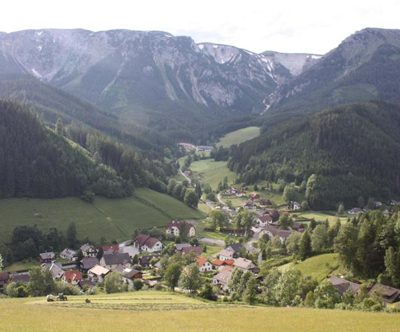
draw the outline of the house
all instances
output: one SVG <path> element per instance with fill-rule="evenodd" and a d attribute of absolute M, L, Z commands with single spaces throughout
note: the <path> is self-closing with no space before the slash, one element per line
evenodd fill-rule
<path fill-rule="evenodd" d="M 84 289 L 87 284 L 89 288 L 91 288 L 95 287 L 95 283 L 90 280 L 80 280 L 82 281 L 78 282 L 78 286 L 83 290 Z"/>
<path fill-rule="evenodd" d="M 226 246 L 226 250 L 232 251 L 234 253 L 233 258 L 238 258 L 240 252 L 243 247 L 244 246 L 240 243 L 232 243 L 234 244 L 230 244 L 227 248 Z"/>
<path fill-rule="evenodd" d="M 83 280 L 83 278 L 81 272 L 77 270 L 73 270 L 71 271 L 66 271 L 62 277 L 62 281 L 74 285 L 78 285 L 79 282 Z"/>
<path fill-rule="evenodd" d="M 19 273 L 13 274 L 11 279 L 12 279 L 13 282 L 29 283 L 30 282 L 30 278 L 29 273 L 25 272 L 27 273 Z"/>
<path fill-rule="evenodd" d="M 233 266 L 243 270 L 244 271 L 246 271 L 254 269 L 256 267 L 254 263 L 250 260 L 243 258 L 239 257 L 234 263 Z"/>
<path fill-rule="evenodd" d="M 210 151 L 214 150 L 214 147 L 212 146 L 197 146 L 196 149 L 196 151 Z"/>
<path fill-rule="evenodd" d="M 183 255 L 187 255 L 191 253 L 191 252 L 195 252 L 197 256 L 200 256 L 203 252 L 202 248 L 197 246 L 192 246 L 188 247 L 184 247 L 181 252 L 182 252 Z"/>
<path fill-rule="evenodd" d="M 381 299 L 383 307 L 384 306 L 385 307 L 389 304 L 391 304 L 399 302 L 399 306 L 400 304 L 400 290 L 392 287 L 387 286 L 377 283 L 371 289 L 368 293 L 370 297 L 373 294 Z"/>
<path fill-rule="evenodd" d="M 357 293 L 361 285 L 356 283 L 354 283 L 345 279 L 334 276 L 331 277 L 327 280 L 330 281 L 340 296 L 349 289 L 351 290 L 353 294 Z"/>
<path fill-rule="evenodd" d="M 200 272 L 211 271 L 212 271 L 212 265 L 206 258 L 200 257 L 196 257 L 197 262 L 199 269 Z"/>
<path fill-rule="evenodd" d="M 142 252 L 157 252 L 162 251 L 163 247 L 163 244 L 159 239 L 151 237 L 152 236 L 144 234 L 140 234 L 134 238 L 133 242 L 134 246 Z"/>
<path fill-rule="evenodd" d="M 301 208 L 301 204 L 295 201 L 290 201 L 290 203 L 288 205 L 288 209 L 293 211 L 300 210 Z"/>
<path fill-rule="evenodd" d="M 183 249 L 187 247 L 191 247 L 192 245 L 188 243 L 182 243 L 178 244 L 175 244 L 175 250 L 178 252 L 182 252 Z"/>
<path fill-rule="evenodd" d="M 228 283 L 232 273 L 232 271 L 225 269 L 224 269 L 216 275 L 213 278 L 212 284 L 214 285 L 221 286 L 219 287 L 223 290 L 227 290 L 228 288 Z"/>
<path fill-rule="evenodd" d="M 84 257 L 80 263 L 80 271 L 85 274 L 87 274 L 89 270 L 95 266 L 100 264 L 99 260 L 95 257 L 86 257 L 85 259 Z"/>
<path fill-rule="evenodd" d="M 267 206 L 272 206 L 273 204 L 273 202 L 271 200 L 267 199 L 266 200 L 264 199 L 260 201 L 260 205 Z"/>
<path fill-rule="evenodd" d="M 348 215 L 349 214 L 355 215 L 359 213 L 363 213 L 363 210 L 359 208 L 352 208 L 352 209 L 348 211 Z"/>
<path fill-rule="evenodd" d="M 76 260 L 78 256 L 77 252 L 71 249 L 67 248 L 60 253 L 60 257 L 63 259 L 71 261 L 75 261 Z"/>
<path fill-rule="evenodd" d="M 51 263 L 56 261 L 56 254 L 55 256 L 54 252 L 47 252 L 39 254 L 39 255 L 38 259 L 41 264 L 47 263 Z"/>
<path fill-rule="evenodd" d="M 291 230 L 282 230 L 276 227 L 269 225 L 264 227 L 263 227 L 259 233 L 259 238 L 263 236 L 266 233 L 271 241 L 275 236 L 278 236 L 283 244 L 287 238 L 293 233 L 297 231 Z"/>
<path fill-rule="evenodd" d="M 224 269 L 228 266 L 232 266 L 235 261 L 234 259 L 228 260 L 223 260 L 217 259 L 213 261 L 212 260 L 212 265 L 217 269 L 221 271 Z"/>
<path fill-rule="evenodd" d="M 64 274 L 65 271 L 63 270 L 62 265 L 61 263 L 57 263 L 53 262 L 54 263 L 47 263 L 41 264 L 42 270 L 43 272 L 47 267 L 52 274 L 53 278 L 54 279 L 61 279 Z"/>
<path fill-rule="evenodd" d="M 80 248 L 84 257 L 96 257 L 97 253 L 97 251 L 95 247 L 87 243 L 83 245 Z"/>
<path fill-rule="evenodd" d="M 114 244 L 116 245 L 105 245 L 101 247 L 103 251 L 103 253 L 105 253 L 109 251 L 111 248 L 111 250 L 119 252 L 120 249 L 118 244 Z"/>
<path fill-rule="evenodd" d="M 112 269 L 116 267 L 117 266 L 122 265 L 126 267 L 130 267 L 130 258 L 129 254 L 125 253 L 120 253 L 112 249 L 108 249 L 110 250 L 107 250 L 107 254 L 104 254 L 102 258 L 100 260 L 100 265 L 108 269 Z"/>
<path fill-rule="evenodd" d="M 8 282 L 9 278 L 9 275 L 6 271 L 5 273 L 0 273 L 0 288 L 4 287 L 4 285 Z"/>
<path fill-rule="evenodd" d="M 234 251 L 229 250 L 225 249 L 223 249 L 217 253 L 217 257 L 218 256 L 220 260 L 229 260 L 234 258 Z"/>
<path fill-rule="evenodd" d="M 251 193 L 249 197 L 252 201 L 257 200 L 261 199 L 260 198 L 260 195 L 254 192 L 252 193 Z"/>
<path fill-rule="evenodd" d="M 125 247 L 120 247 L 119 252 L 122 253 L 126 253 L 132 258 L 139 254 L 140 253 L 139 249 L 133 246 L 123 246 Z"/>
<path fill-rule="evenodd" d="M 194 226 L 192 224 L 185 221 L 170 221 L 167 226 L 166 229 L 166 234 L 168 235 L 181 236 L 182 229 L 183 230 L 185 230 L 186 236 L 189 237 L 194 237 L 196 234 L 196 230 Z"/>
<path fill-rule="evenodd" d="M 252 210 L 256 209 L 256 205 L 252 202 L 245 202 L 247 203 L 243 203 L 242 206 L 243 208 Z"/>
<path fill-rule="evenodd" d="M 263 215 L 258 217 L 257 216 L 256 223 L 258 227 L 262 227 L 266 226 L 274 221 L 270 215 Z"/>
<path fill-rule="evenodd" d="M 158 259 L 158 258 L 160 259 L 164 256 L 161 254 L 154 254 L 150 255 L 146 255 L 139 258 L 139 263 L 142 267 L 146 267 L 150 266 L 150 261 L 155 258 Z"/>
<path fill-rule="evenodd" d="M 137 279 L 141 279 L 143 275 L 142 272 L 139 271 L 134 269 L 125 269 L 125 271 L 123 273 L 123 282 L 127 284 L 129 289 L 132 289 L 134 285 L 134 280 Z"/>
<path fill-rule="evenodd" d="M 306 226 L 302 223 L 298 222 L 293 222 L 292 227 L 291 225 L 291 229 L 296 231 L 300 232 L 304 231 L 305 227 Z"/>
<path fill-rule="evenodd" d="M 91 268 L 88 272 L 88 279 L 95 283 L 100 282 L 104 282 L 104 279 L 106 275 L 111 271 L 99 265 L 95 265 L 95 266 Z"/>

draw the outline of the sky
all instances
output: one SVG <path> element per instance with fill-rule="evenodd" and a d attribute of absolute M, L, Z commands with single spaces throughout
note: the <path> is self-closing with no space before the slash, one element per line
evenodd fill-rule
<path fill-rule="evenodd" d="M 115 29 L 146 30 L 166 31 L 174 35 L 183 35 L 192 37 L 196 42 L 208 42 L 232 45 L 258 53 L 268 50 L 283 52 L 324 54 L 339 45 L 341 41 L 358 30 L 368 27 L 400 29 L 400 21 L 398 17 L 400 10 L 400 0 L 337 0 L 333 1 L 299 0 L 240 0 L 203 0 L 199 1 L 165 0 L 161 1 L 111 0 L 78 0 L 59 1 L 51 0 L 7 0 L 1 6 L 0 31 L 10 32 L 28 29 L 58 28 L 62 29 L 81 28 L 96 31 Z"/>

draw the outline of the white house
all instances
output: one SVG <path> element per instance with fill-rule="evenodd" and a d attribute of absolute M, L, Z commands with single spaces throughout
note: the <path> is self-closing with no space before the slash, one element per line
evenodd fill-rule
<path fill-rule="evenodd" d="M 80 251 L 81 250 L 84 257 L 96 257 L 97 253 L 97 250 L 94 248 L 95 247 L 87 243 L 80 247 Z"/>
<path fill-rule="evenodd" d="M 256 223 L 258 227 L 262 227 L 266 226 L 274 221 L 270 215 L 263 215 L 256 218 Z"/>
<path fill-rule="evenodd" d="M 139 234 L 133 241 L 134 246 L 142 252 L 158 252 L 162 251 L 164 246 L 162 242 L 158 239 L 150 236 L 151 235 Z"/>
<path fill-rule="evenodd" d="M 194 226 L 192 224 L 185 221 L 170 221 L 167 226 L 166 229 L 166 234 L 169 235 L 180 236 L 183 229 L 185 229 L 186 235 L 188 237 L 194 237 L 196 234 L 196 230 Z"/>
<path fill-rule="evenodd" d="M 106 275 L 111 271 L 99 265 L 96 265 L 88 271 L 88 279 L 96 283 L 99 282 L 104 282 L 104 279 Z"/>
<path fill-rule="evenodd" d="M 67 260 L 74 261 L 77 259 L 77 252 L 71 249 L 67 248 L 60 253 L 60 257 L 63 259 Z"/>
<path fill-rule="evenodd" d="M 219 285 L 223 290 L 227 290 L 228 288 L 228 283 L 232 272 L 229 270 L 225 269 L 221 271 L 221 272 L 214 276 L 212 283 L 214 285 Z"/>
<path fill-rule="evenodd" d="M 207 259 L 198 256 L 197 258 L 196 256 L 197 264 L 198 262 L 199 271 L 202 272 L 208 271 L 212 271 L 212 265 Z"/>
<path fill-rule="evenodd" d="M 219 252 L 218 252 L 217 256 L 219 256 L 219 259 L 222 260 L 229 260 L 234 258 L 234 256 L 235 252 L 230 250 L 224 249 L 223 249 Z"/>

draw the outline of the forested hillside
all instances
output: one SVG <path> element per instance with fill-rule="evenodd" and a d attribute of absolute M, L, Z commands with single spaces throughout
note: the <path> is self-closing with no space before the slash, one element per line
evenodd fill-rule
<path fill-rule="evenodd" d="M 260 179 L 274 182 L 279 179 L 300 184 L 314 174 L 308 185 L 308 201 L 315 208 L 333 209 L 338 202 L 343 202 L 348 206 L 355 205 L 359 196 L 387 199 L 400 194 L 399 166 L 400 162 L 400 107 L 382 102 L 365 102 L 330 109 L 274 127 L 259 137 L 238 146 L 233 146 L 231 152 L 230 169 L 240 174 L 242 182 L 253 183 Z"/>
<path fill-rule="evenodd" d="M 66 138 L 47 128 L 41 123 L 36 114 L 19 104 L 7 101 L 0 101 L 0 198 L 21 197 L 52 198 L 70 196 L 80 196 L 88 192 L 109 197 L 122 197 L 129 196 L 133 189 L 132 181 L 123 179 L 116 175 L 115 171 L 99 163 L 94 162 L 90 157 L 89 153 L 77 145 L 72 145 Z"/>

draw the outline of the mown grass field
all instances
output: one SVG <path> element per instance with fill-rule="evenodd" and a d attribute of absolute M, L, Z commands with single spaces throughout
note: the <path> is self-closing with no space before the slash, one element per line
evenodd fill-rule
<path fill-rule="evenodd" d="M 245 128 L 229 133 L 220 139 L 220 140 L 221 141 L 216 144 L 217 147 L 221 146 L 225 147 L 229 147 L 235 144 L 239 144 L 251 139 L 252 139 L 260 135 L 260 127 L 254 127 L 256 126 L 252 127 L 249 127 Z"/>
<path fill-rule="evenodd" d="M 216 162 L 212 159 L 203 160 L 192 162 L 190 168 L 198 176 L 201 183 L 208 183 L 214 190 L 217 189 L 219 182 L 223 182 L 224 177 L 227 176 L 228 178 L 228 183 L 233 183 L 236 178 L 236 174 L 230 171 L 227 167 L 227 163 L 223 161 Z"/>
<path fill-rule="evenodd" d="M 325 254 L 316 256 L 309 258 L 304 261 L 300 263 L 296 264 L 291 263 L 283 265 L 279 267 L 280 270 L 284 270 L 293 267 L 301 272 L 304 277 L 309 275 L 316 279 L 320 281 L 324 279 L 339 267 L 339 264 L 337 258 L 337 254 L 332 253 L 330 254 Z"/>
<path fill-rule="evenodd" d="M 46 303 L 43 298 L 0 300 L 0 332 L 31 332 L 56 331 L 60 332 L 88 330 L 99 332 L 120 331 L 126 331 L 132 329 L 136 331 L 173 331 L 182 332 L 191 331 L 195 332 L 200 331 L 220 332 L 222 328 L 236 332 L 255 331 L 298 332 L 386 332 L 400 332 L 400 314 L 375 313 L 351 311 L 285 308 L 254 307 L 207 303 L 180 295 L 151 291 L 141 291 L 121 295 L 117 294 L 98 296 L 87 296 L 92 300 L 91 304 L 84 304 L 85 296 L 69 298 L 69 302 L 61 303 Z"/>
<path fill-rule="evenodd" d="M 165 226 L 170 219 L 199 219 L 204 217 L 203 212 L 188 207 L 183 203 L 168 196 L 148 189 L 136 189 L 133 197 L 121 199 L 109 199 L 102 197 L 96 197 L 93 204 L 86 203 L 77 198 L 51 199 L 18 199 L 0 200 L 0 244 L 10 240 L 13 229 L 18 225 L 36 225 L 45 232 L 54 227 L 65 232 L 71 221 L 76 223 L 79 239 L 89 238 L 97 243 L 103 235 L 107 240 L 124 240 L 131 236 L 136 228 L 150 228 L 154 226 Z"/>

